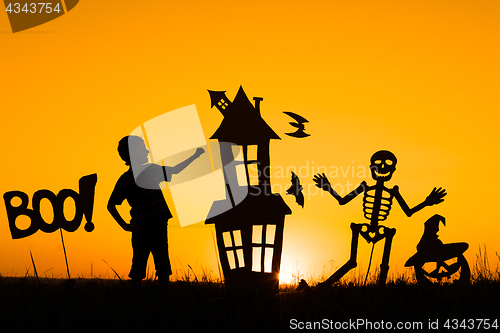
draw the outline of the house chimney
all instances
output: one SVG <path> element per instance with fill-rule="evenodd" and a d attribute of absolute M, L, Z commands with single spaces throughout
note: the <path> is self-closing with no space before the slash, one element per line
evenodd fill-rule
<path fill-rule="evenodd" d="M 260 97 L 254 97 L 253 99 L 255 102 L 255 108 L 258 112 L 260 115 L 260 102 L 264 99 Z"/>

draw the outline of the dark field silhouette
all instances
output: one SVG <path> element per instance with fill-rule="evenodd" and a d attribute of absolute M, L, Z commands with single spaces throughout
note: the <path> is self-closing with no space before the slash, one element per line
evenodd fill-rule
<path fill-rule="evenodd" d="M 313 287 L 309 290 L 298 292 L 295 285 L 281 286 L 279 294 L 269 297 L 254 297 L 237 298 L 230 295 L 222 283 L 205 279 L 197 282 L 181 281 L 172 282 L 166 291 L 159 288 L 158 281 L 145 280 L 140 300 L 133 297 L 131 282 L 115 279 L 41 279 L 38 283 L 35 277 L 16 278 L 0 277 L 0 316 L 1 330 L 5 332 L 22 331 L 45 332 L 87 332 L 91 331 L 106 332 L 157 332 L 161 331 L 180 332 L 277 332 L 290 330 L 291 322 L 320 322 L 326 319 L 336 322 L 346 322 L 359 320 L 393 322 L 421 322 L 425 329 L 430 321 L 438 319 L 441 325 L 448 319 L 489 319 L 491 324 L 500 316 L 500 283 L 498 270 L 488 271 L 477 263 L 472 268 L 472 284 L 458 289 L 453 285 L 443 285 L 426 288 L 419 286 L 410 278 L 389 280 L 386 286 L 377 286 L 374 281 L 364 286 L 361 282 L 341 280 L 330 289 L 319 291 Z"/>

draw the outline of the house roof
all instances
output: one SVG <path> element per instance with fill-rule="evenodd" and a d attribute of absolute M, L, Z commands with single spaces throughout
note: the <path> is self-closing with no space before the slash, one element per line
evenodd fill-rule
<path fill-rule="evenodd" d="M 255 224 L 256 221 L 262 221 L 268 218 L 279 217 L 283 217 L 292 213 L 291 210 L 284 201 L 280 194 L 262 195 L 253 195 L 249 194 L 243 201 L 234 207 L 228 206 L 228 200 L 217 201 L 213 203 L 211 210 L 208 216 L 214 215 L 213 212 L 219 212 L 221 207 L 226 207 L 225 212 L 207 219 L 204 224 L 229 223 L 235 227 L 239 224 L 248 223 Z"/>
<path fill-rule="evenodd" d="M 223 100 L 228 100 L 225 93 L 227 91 L 214 91 L 208 90 L 209 93 L 211 98 L 211 107 L 216 106 L 218 102 L 222 99 Z"/>
<path fill-rule="evenodd" d="M 249 145 L 265 143 L 271 139 L 281 139 L 264 120 L 261 116 L 259 108 L 255 108 L 246 95 L 241 85 L 233 101 L 224 111 L 224 118 L 219 127 L 211 137 L 211 139 L 216 139 L 222 142 L 229 142 L 240 145 Z"/>

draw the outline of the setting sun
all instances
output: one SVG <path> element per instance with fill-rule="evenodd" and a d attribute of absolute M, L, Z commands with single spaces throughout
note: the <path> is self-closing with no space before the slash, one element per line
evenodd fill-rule
<path fill-rule="evenodd" d="M 429 330 L 498 329 L 500 260 L 497 188 L 500 96 L 500 1 L 300 0 L 244 1 L 225 0 L 141 1 L 58 0 L 53 3 L 4 0 L 0 20 L 0 66 L 2 170 L 0 224 L 0 332 L 60 331 L 277 332 L 299 329 Z"/>
<path fill-rule="evenodd" d="M 496 195 L 491 183 L 497 171 L 498 109 L 499 4 L 495 1 L 481 1 L 476 3 L 387 1 L 382 4 L 332 1 L 235 3 L 227 2 L 154 3 L 155 10 L 139 14 L 134 6 L 87 0 L 60 18 L 21 33 L 3 35 L 3 130 L 4 154 L 2 191 L 23 191 L 31 201 L 35 192 L 46 189 L 56 194 L 63 189 L 78 191 L 78 181 L 83 175 L 97 174 L 92 222 L 96 230 L 86 233 L 82 226 L 74 232 L 63 232 L 69 268 L 73 276 L 101 275 L 115 278 L 112 268 L 122 277 L 127 277 L 131 262 L 130 236 L 113 219 L 105 207 L 118 177 L 128 169 L 117 153 L 118 140 L 157 116 L 195 104 L 201 127 L 201 140 L 207 143 L 206 165 L 217 169 L 213 135 L 225 117 L 212 105 L 209 91 L 223 91 L 232 102 L 241 85 L 253 106 L 259 97 L 260 115 L 278 137 L 269 144 L 271 192 L 279 194 L 292 213 L 285 216 L 280 274 L 280 283 L 295 283 L 301 279 L 318 283 L 349 260 L 352 236 L 351 223 L 369 223 L 364 214 L 363 194 L 342 206 L 312 180 L 316 173 L 324 173 L 337 193 L 343 197 L 364 182 L 369 186 L 376 184 L 370 172 L 370 157 L 378 150 L 390 150 L 397 158 L 397 168 L 385 187 L 392 189 L 396 186 L 410 209 L 425 201 L 434 187 L 443 187 L 448 194 L 440 204 L 426 207 L 408 218 L 396 198 L 384 226 L 395 229 L 389 261 L 389 275 L 413 273 L 403 265 L 413 255 L 424 230 L 424 222 L 436 213 L 446 217 L 446 226 L 440 227 L 439 236 L 444 243 L 467 242 L 471 247 L 463 254 L 471 265 L 479 249 L 485 246 L 491 262 L 497 262 L 493 255 L 500 250 L 492 211 Z M 202 192 L 203 186 L 170 187 L 163 192 L 174 217 L 169 220 L 169 250 L 174 276 L 181 279 L 190 265 L 198 275 L 204 271 L 219 279 L 219 252 L 214 246 L 215 225 L 205 224 L 204 215 L 215 199 L 196 206 L 187 199 Z M 60 234 L 39 232 L 23 239 L 12 239 L 4 204 L 0 250 L 0 274 L 23 277 L 31 263 L 30 250 L 39 272 L 60 277 L 68 275 Z M 360 236 L 355 274 L 364 275 L 369 263 L 372 246 Z M 299 177 L 305 202 L 303 207 L 287 191 L 291 186 L 292 171 Z M 371 269 L 372 273 L 382 265 L 384 240 L 375 245 Z M 39 205 L 44 220 L 51 221 L 54 213 L 44 198 Z M 289 136 L 298 129 L 289 123 L 304 127 L 305 138 Z M 28 228 L 30 221 L 21 215 L 15 224 L 20 228 Z M 69 199 L 64 215 L 69 219 L 76 213 Z M 309 122 L 299 123 L 283 112 L 298 114 Z M 263 249 L 264 270 L 272 265 Z M 6 13 L 0 29 L 10 31 Z M 184 215 L 196 223 L 181 227 Z M 120 206 L 120 215 L 127 216 L 129 207 Z M 249 174 L 251 184 L 259 179 Z M 178 144 L 172 138 L 165 145 Z"/>

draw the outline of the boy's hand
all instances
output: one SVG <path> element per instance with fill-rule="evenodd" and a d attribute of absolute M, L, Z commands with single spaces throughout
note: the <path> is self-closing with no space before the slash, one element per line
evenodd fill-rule
<path fill-rule="evenodd" d="M 204 153 L 205 153 L 205 150 L 202 148 L 197 148 L 196 152 L 195 153 L 196 156 L 198 157 Z"/>
<path fill-rule="evenodd" d="M 123 228 L 125 231 L 132 232 L 136 232 L 140 231 L 141 228 L 142 227 L 134 223 L 130 223 L 125 225 L 124 224 Z"/>
<path fill-rule="evenodd" d="M 326 191 L 329 191 L 331 187 L 331 185 L 328 179 L 324 173 L 323 174 L 319 174 L 318 172 L 318 174 L 314 176 L 313 180 L 316 184 L 317 187 L 321 188 Z"/>

